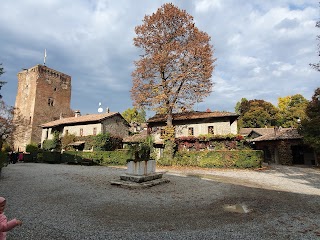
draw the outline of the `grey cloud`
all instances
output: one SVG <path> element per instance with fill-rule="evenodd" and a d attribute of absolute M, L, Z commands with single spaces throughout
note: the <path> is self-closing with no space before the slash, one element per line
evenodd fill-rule
<path fill-rule="evenodd" d="M 99 102 L 113 111 L 122 111 L 133 105 L 130 98 L 131 74 L 134 68 L 133 61 L 139 59 L 139 50 L 133 47 L 134 27 L 141 24 L 145 14 L 150 15 L 167 0 L 150 1 L 146 0 L 92 1 L 83 0 L 77 1 L 3 0 L 1 4 L 3 11 L 0 17 L 0 30 L 2 34 L 0 41 L 0 59 L 7 73 L 1 77 L 9 83 L 0 91 L 9 104 L 14 105 L 17 81 L 16 74 L 24 67 L 30 67 L 43 62 L 43 50 L 47 48 L 47 65 L 72 76 L 72 107 L 84 113 L 95 112 Z M 269 100 L 276 103 L 278 96 L 300 93 L 309 99 L 318 84 L 318 73 L 309 68 L 308 63 L 318 62 L 316 40 L 317 30 L 314 25 L 318 15 L 318 4 L 305 0 L 295 2 L 295 6 L 290 5 L 292 1 L 248 1 L 244 3 L 237 1 L 216 1 L 214 6 L 212 1 L 193 1 L 173 0 L 174 4 L 190 13 L 194 18 L 197 27 L 211 36 L 217 60 L 212 79 L 215 84 L 213 93 L 202 103 L 197 104 L 198 109 L 226 110 L 233 111 L 235 103 L 243 97 Z"/>

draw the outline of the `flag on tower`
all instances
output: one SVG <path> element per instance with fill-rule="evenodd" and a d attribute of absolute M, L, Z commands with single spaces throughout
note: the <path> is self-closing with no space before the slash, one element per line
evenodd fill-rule
<path fill-rule="evenodd" d="M 46 50 L 45 48 L 44 55 L 44 66 L 45 64 L 47 55 Z"/>

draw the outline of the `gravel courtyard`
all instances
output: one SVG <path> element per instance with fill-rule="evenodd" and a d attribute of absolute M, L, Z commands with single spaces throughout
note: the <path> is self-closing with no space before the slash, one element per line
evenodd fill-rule
<path fill-rule="evenodd" d="M 23 225 L 7 233 L 7 240 L 13 240 L 92 239 L 230 239 L 320 239 L 320 169 L 300 167 L 288 167 L 273 165 L 263 170 L 204 170 L 192 168 L 158 168 L 157 171 L 167 171 L 163 177 L 171 181 L 165 184 L 143 189 L 128 189 L 111 185 L 110 181 L 117 179 L 126 169 L 111 167 L 70 165 L 60 164 L 17 163 L 3 168 L 0 179 L 0 195 L 7 199 L 6 214 L 9 220 L 14 217 L 23 220 Z M 228 212 L 224 206 L 239 204 L 247 206 L 248 213 Z"/>

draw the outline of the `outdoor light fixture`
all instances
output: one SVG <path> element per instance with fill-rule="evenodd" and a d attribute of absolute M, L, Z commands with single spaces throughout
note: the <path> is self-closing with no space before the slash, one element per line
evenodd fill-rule
<path fill-rule="evenodd" d="M 302 123 L 301 122 L 301 120 L 299 116 L 297 120 L 298 124 Z"/>

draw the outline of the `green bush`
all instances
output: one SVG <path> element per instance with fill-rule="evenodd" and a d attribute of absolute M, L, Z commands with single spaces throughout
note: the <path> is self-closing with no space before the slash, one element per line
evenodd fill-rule
<path fill-rule="evenodd" d="M 50 139 L 46 140 L 44 140 L 42 146 L 43 149 L 47 151 L 49 151 L 56 148 L 56 142 L 54 140 Z"/>
<path fill-rule="evenodd" d="M 53 133 L 53 137 L 52 139 L 48 139 L 43 141 L 42 146 L 43 149 L 48 151 L 53 150 L 60 151 L 61 149 L 61 142 L 60 135 L 59 131 L 54 131 Z"/>
<path fill-rule="evenodd" d="M 31 152 L 29 153 L 36 152 L 39 150 L 38 145 L 34 143 L 31 143 L 27 145 L 26 148 L 26 152 Z"/>
<path fill-rule="evenodd" d="M 167 166 L 195 166 L 207 168 L 256 168 L 261 167 L 263 156 L 262 151 L 247 150 L 243 151 L 234 150 L 230 151 L 224 151 L 182 151 L 178 152 L 172 160 L 168 160 L 161 158 L 157 161 L 158 165 Z"/>
<path fill-rule="evenodd" d="M 73 163 L 80 163 L 85 159 L 92 159 L 95 164 L 108 165 L 126 165 L 126 161 L 129 157 L 128 151 L 124 150 L 117 150 L 115 151 L 98 151 L 92 152 L 70 151 L 66 151 L 62 153 L 61 160 L 62 162 Z"/>
<path fill-rule="evenodd" d="M 0 170 L 1 172 L 1 168 L 7 165 L 8 161 L 8 154 L 4 152 L 0 151 Z"/>
<path fill-rule="evenodd" d="M 76 135 L 74 134 L 66 134 L 62 137 L 61 138 L 61 145 L 62 149 L 67 149 L 71 147 L 69 146 L 67 146 L 71 143 L 75 142 L 76 140 Z"/>
<path fill-rule="evenodd" d="M 168 157 L 161 157 L 161 158 L 157 160 L 157 164 L 161 166 L 173 166 L 174 164 L 173 165 L 174 160 Z"/>
<path fill-rule="evenodd" d="M 61 156 L 60 152 L 50 152 L 46 151 L 42 153 L 38 153 L 37 158 L 40 162 L 41 161 L 48 163 L 60 163 L 61 161 Z"/>

